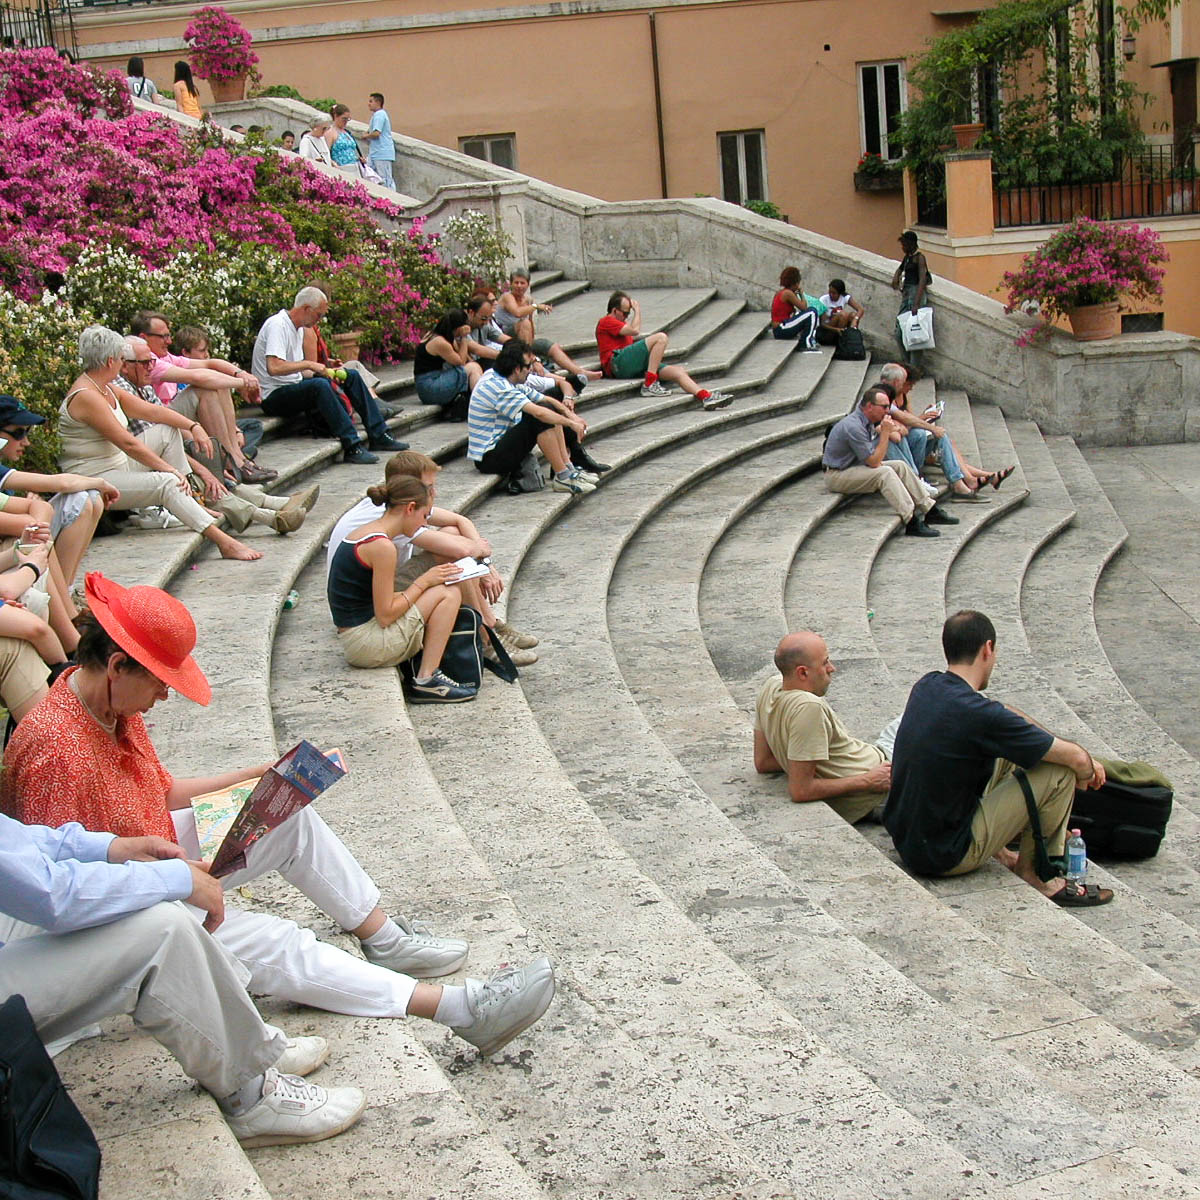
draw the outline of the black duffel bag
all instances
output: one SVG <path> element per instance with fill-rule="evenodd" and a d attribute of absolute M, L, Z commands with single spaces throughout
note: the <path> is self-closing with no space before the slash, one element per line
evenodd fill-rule
<path fill-rule="evenodd" d="M 482 671 L 485 666 L 505 682 L 514 682 L 520 675 L 494 631 L 484 626 L 480 612 L 468 605 L 461 605 L 440 664 L 441 671 L 452 680 L 464 686 L 478 689 L 482 683 Z M 414 681 L 421 654 L 419 650 L 414 657 L 399 664 L 400 673 L 406 687 Z M 490 642 L 497 657 L 495 661 L 483 655 L 483 640 L 486 636 Z"/>
<path fill-rule="evenodd" d="M 867 358 L 867 352 L 862 334 L 858 328 L 851 326 L 841 330 L 833 356 L 835 360 L 862 361 Z"/>
<path fill-rule="evenodd" d="M 1079 828 L 1086 844 L 1089 857 L 1104 858 L 1144 859 L 1155 856 L 1165 834 L 1173 803 L 1173 791 L 1168 780 L 1148 764 L 1119 762 L 1101 759 L 1108 777 L 1104 786 L 1096 790 L 1076 791 L 1068 828 Z"/>
<path fill-rule="evenodd" d="M 39 1037 L 22 995 L 13 995 L 0 1006 L 0 1198 L 10 1200 L 96 1200 L 102 1153 L 90 1128 L 71 1099 Z"/>

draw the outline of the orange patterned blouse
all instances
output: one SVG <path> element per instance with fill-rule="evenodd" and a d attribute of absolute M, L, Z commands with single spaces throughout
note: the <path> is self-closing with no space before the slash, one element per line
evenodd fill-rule
<path fill-rule="evenodd" d="M 93 832 L 111 832 L 119 836 L 160 835 L 173 842 L 176 836 L 167 805 L 167 795 L 173 780 L 156 755 L 140 713 L 118 720 L 115 740 L 92 717 L 68 683 L 76 667 L 60 675 L 45 698 L 19 723 L 6 751 L 0 783 L 0 811 L 25 823 L 57 827 L 74 820 Z"/>

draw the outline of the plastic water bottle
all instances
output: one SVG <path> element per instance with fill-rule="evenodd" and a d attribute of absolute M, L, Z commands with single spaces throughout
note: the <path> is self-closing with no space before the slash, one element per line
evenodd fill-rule
<path fill-rule="evenodd" d="M 1082 886 L 1086 882 L 1087 868 L 1086 846 L 1079 829 L 1072 829 L 1066 845 L 1066 878 L 1069 884 Z"/>
<path fill-rule="evenodd" d="M 293 588 L 286 596 L 283 603 L 283 609 L 288 610 L 295 608 L 299 600 L 299 593 Z"/>

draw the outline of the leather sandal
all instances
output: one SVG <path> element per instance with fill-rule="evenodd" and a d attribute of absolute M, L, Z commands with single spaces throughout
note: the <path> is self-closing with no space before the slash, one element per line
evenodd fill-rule
<path fill-rule="evenodd" d="M 1111 889 L 1100 888 L 1097 884 L 1088 884 L 1081 886 L 1067 882 L 1061 890 L 1048 898 L 1061 907 L 1093 907 L 1109 903 L 1115 895 Z"/>
<path fill-rule="evenodd" d="M 278 471 L 261 466 L 247 459 L 238 469 L 242 482 L 249 484 L 267 483 L 277 479 Z"/>

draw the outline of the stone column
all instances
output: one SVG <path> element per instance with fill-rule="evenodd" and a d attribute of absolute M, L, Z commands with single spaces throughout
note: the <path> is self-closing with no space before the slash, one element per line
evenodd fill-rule
<path fill-rule="evenodd" d="M 947 154 L 945 158 L 947 206 L 947 236 L 952 239 L 962 237 L 985 237 L 994 234 L 993 192 L 990 151 L 971 150 Z"/>

